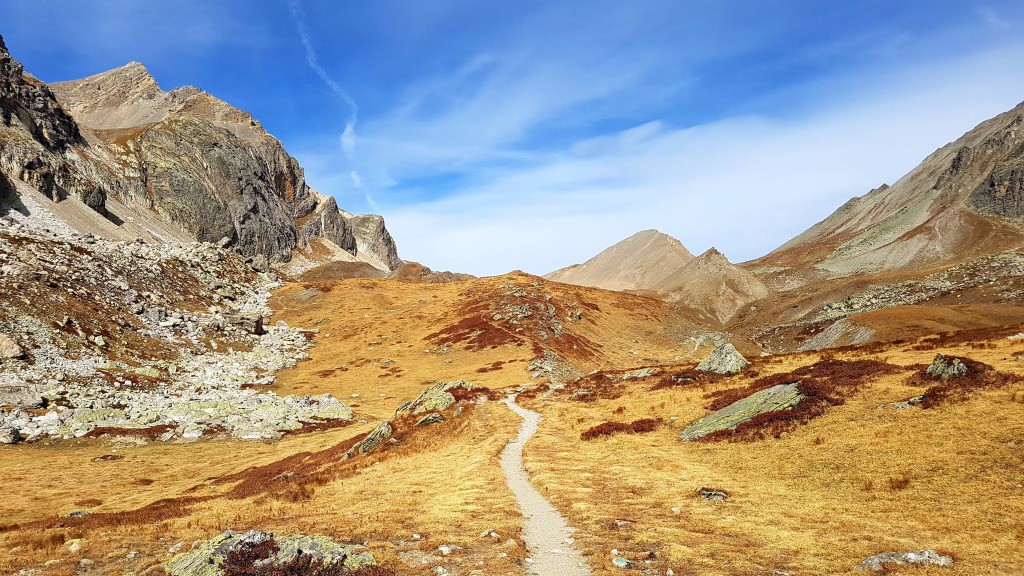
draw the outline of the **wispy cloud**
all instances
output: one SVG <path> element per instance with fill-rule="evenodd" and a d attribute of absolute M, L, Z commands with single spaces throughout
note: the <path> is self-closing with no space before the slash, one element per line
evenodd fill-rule
<path fill-rule="evenodd" d="M 304 48 L 306 61 L 311 70 L 316 74 L 333 93 L 343 100 L 350 110 L 344 129 L 340 137 L 341 146 L 347 158 L 351 161 L 354 157 L 357 142 L 356 125 L 358 121 L 359 107 L 346 91 L 321 65 L 312 41 L 311 35 L 305 23 L 305 14 L 299 0 L 289 0 L 288 4 L 289 10 Z"/>
<path fill-rule="evenodd" d="M 736 261 L 758 257 L 825 217 L 847 199 L 901 176 L 936 148 L 957 137 L 977 123 L 1024 100 L 1024 78 L 994 72 L 1009 69 L 1024 55 L 1024 46 L 891 71 L 888 75 L 841 78 L 812 90 L 830 94 L 830 103 L 788 118 L 743 115 L 685 128 L 655 120 L 593 138 L 584 138 L 510 166 L 490 165 L 442 199 L 388 206 L 386 214 L 406 259 L 421 260 L 432 266 L 484 274 L 496 274 L 517 268 L 540 274 L 585 259 L 614 242 L 641 229 L 656 227 L 681 239 L 692 250 L 700 252 L 713 244 Z"/>

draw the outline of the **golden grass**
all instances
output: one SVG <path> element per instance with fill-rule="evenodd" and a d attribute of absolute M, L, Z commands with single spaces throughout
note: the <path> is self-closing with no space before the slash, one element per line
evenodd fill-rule
<path fill-rule="evenodd" d="M 776 569 L 799 574 L 855 574 L 858 562 L 878 552 L 932 548 L 951 554 L 958 560 L 952 568 L 913 570 L 913 574 L 1016 574 L 1024 567 L 1024 467 L 1019 445 L 1024 441 L 1024 408 L 1007 400 L 1007 391 L 983 391 L 965 403 L 928 410 L 875 408 L 922 392 L 904 385 L 905 374 L 879 377 L 853 398 L 781 438 L 748 443 L 678 443 L 675 438 L 684 426 L 704 413 L 705 391 L 677 387 L 650 393 L 642 383 L 620 399 L 590 403 L 559 403 L 536 400 L 531 407 L 545 414 L 545 426 L 527 449 L 527 465 L 541 490 L 569 517 L 599 574 L 612 574 L 609 550 L 615 548 L 639 555 L 656 548 L 662 568 L 671 567 L 678 574 L 767 574 Z M 645 435 L 617 435 L 588 442 L 574 441 L 581 432 L 624 409 L 624 418 L 662 418 L 674 424 Z M 1005 359 L 1011 346 L 1004 341 L 983 352 L 965 349 L 963 353 L 1019 374 L 1020 368 Z M 898 350 L 878 358 L 904 366 L 928 361 L 935 352 Z M 718 504 L 701 500 L 694 495 L 701 486 L 716 486 L 732 494 L 730 499 Z M 784 372 L 809 362 L 806 354 L 773 366 L 773 371 Z M 635 522 L 624 528 L 615 525 L 616 518 Z M 715 387 L 742 385 L 735 380 Z"/>
<path fill-rule="evenodd" d="M 522 344 L 473 351 L 457 345 L 444 355 L 428 351 L 427 336 L 465 319 L 465 302 L 513 283 L 543 292 L 557 302 L 580 302 L 585 317 L 565 328 L 600 347 L 599 359 L 578 359 L 580 369 L 619 370 L 691 360 L 692 345 L 683 343 L 688 328 L 669 305 L 634 296 L 544 282 L 525 274 L 448 284 L 421 284 L 367 279 L 293 284 L 279 291 L 273 302 L 289 325 L 319 328 L 311 359 L 281 374 L 274 390 L 284 394 L 331 393 L 354 405 L 359 423 L 286 437 L 278 442 L 203 441 L 189 444 L 119 444 L 107 438 L 0 448 L 6 483 L 0 519 L 0 574 L 41 566 L 44 574 L 68 574 L 86 556 L 111 573 L 141 573 L 172 554 L 227 529 L 321 534 L 364 541 L 381 562 L 403 573 L 424 573 L 438 563 L 488 574 L 522 574 L 521 517 L 498 465 L 498 455 L 520 421 L 497 401 L 468 406 L 460 418 L 404 435 L 401 443 L 347 462 L 334 460 L 338 447 L 392 415 L 396 406 L 437 380 L 466 379 L 496 390 L 531 382 L 527 367 L 541 341 L 526 329 Z M 523 402 L 545 416 L 539 434 L 526 447 L 526 461 L 536 485 L 566 515 L 597 574 L 612 574 L 610 550 L 680 574 L 763 575 L 777 569 L 797 574 L 845 574 L 865 557 L 881 551 L 934 548 L 957 558 L 953 568 L 912 570 L 912 574 L 985 575 L 1022 573 L 1024 553 L 1024 383 L 979 392 L 968 400 L 925 410 L 875 409 L 924 391 L 906 384 L 908 371 L 872 379 L 840 405 L 779 438 L 749 442 L 679 443 L 674 439 L 685 425 L 705 414 L 711 392 L 750 385 L 747 376 L 649 391 L 662 375 L 623 383 L 623 396 L 583 403 L 550 393 Z M 1024 351 L 1024 343 L 998 339 L 983 347 L 957 343 L 940 351 L 982 361 L 1002 371 L 1022 374 L 1014 355 Z M 874 359 L 904 366 L 931 362 L 935 350 L 914 350 L 910 343 L 894 348 L 849 349 L 834 354 L 837 359 Z M 579 439 L 583 432 L 606 421 L 629 422 L 647 418 L 664 419 L 652 432 Z M 823 354 L 804 353 L 758 360 L 755 367 L 763 376 L 817 363 Z M 705 502 L 695 495 L 700 487 L 722 488 L 731 495 L 726 502 Z M 442 543 L 464 548 L 443 560 L 435 550 Z M 95 513 L 81 521 L 62 517 L 78 507 Z M 69 542 L 77 538 L 82 549 L 69 553 Z M 492 528 L 500 539 L 479 537 Z M 93 460 L 113 453 L 123 459 Z"/>

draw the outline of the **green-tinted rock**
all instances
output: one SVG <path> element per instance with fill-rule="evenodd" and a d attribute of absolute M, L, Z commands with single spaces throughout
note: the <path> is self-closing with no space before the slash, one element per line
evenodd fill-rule
<path fill-rule="evenodd" d="M 344 559 L 345 567 L 357 570 L 360 566 L 376 564 L 373 556 L 360 545 L 339 543 L 325 536 L 276 536 L 269 532 L 253 531 L 241 534 L 228 530 L 193 549 L 176 556 L 161 566 L 172 576 L 223 576 L 222 564 L 229 553 L 245 545 L 253 545 L 273 539 L 278 546 L 278 551 L 267 564 L 276 565 L 292 561 L 301 553 L 311 556 L 326 565 L 334 564 Z"/>
<path fill-rule="evenodd" d="M 359 453 L 367 453 L 377 448 L 383 442 L 392 436 L 393 430 L 389 422 L 385 421 L 381 421 L 364 439 L 360 444 Z"/>
<path fill-rule="evenodd" d="M 791 383 L 778 385 L 753 394 L 706 416 L 696 421 L 686 428 L 679 436 L 679 440 L 688 441 L 699 439 L 709 434 L 723 430 L 735 428 L 761 414 L 789 409 L 797 405 L 805 397 L 799 392 L 798 383 Z"/>
<path fill-rule="evenodd" d="M 423 391 L 415 400 L 404 403 L 395 412 L 411 411 L 412 414 L 417 415 L 432 411 L 442 411 L 451 406 L 455 403 L 455 397 L 448 391 L 457 388 L 472 390 L 478 388 L 475 384 L 462 380 L 446 382 L 440 382 Z"/>
<path fill-rule="evenodd" d="M 735 374 L 745 369 L 750 364 L 735 348 L 731 343 L 725 343 L 720 346 L 707 358 L 696 366 L 696 371 L 712 372 L 720 374 Z"/>

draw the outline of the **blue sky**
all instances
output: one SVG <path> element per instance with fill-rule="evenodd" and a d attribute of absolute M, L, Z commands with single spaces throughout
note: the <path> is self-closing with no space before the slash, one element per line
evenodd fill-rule
<path fill-rule="evenodd" d="M 383 213 L 404 257 L 433 267 L 484 275 L 521 269 L 540 274 L 582 260 L 640 229 L 657 228 L 678 238 L 695 253 L 714 245 L 736 262 L 759 257 L 799 233 L 852 197 L 901 176 L 928 154 L 981 121 L 1024 101 L 1024 3 L 1013 1 L 711 1 L 589 2 L 387 1 L 72 1 L 6 0 L 0 30 L 13 54 L 46 82 L 81 77 L 137 60 L 144 63 L 164 89 L 194 84 L 250 112 L 302 162 L 311 186 L 334 196 L 346 211 Z"/>

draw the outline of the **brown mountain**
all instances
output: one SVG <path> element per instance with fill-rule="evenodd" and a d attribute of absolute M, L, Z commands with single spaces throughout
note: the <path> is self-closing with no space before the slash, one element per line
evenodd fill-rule
<path fill-rule="evenodd" d="M 693 260 L 694 256 L 675 238 L 652 229 L 639 232 L 608 248 L 584 263 L 570 266 L 544 275 L 547 279 L 565 283 L 622 291 L 651 289 L 679 267 Z"/>
<path fill-rule="evenodd" d="M 770 291 L 754 274 L 729 262 L 727 258 L 715 248 L 711 248 L 704 253 L 674 271 L 653 287 L 661 299 L 673 302 L 682 302 L 695 309 L 711 313 L 720 322 L 724 323 L 731 319 L 739 309 L 768 295 Z"/>

